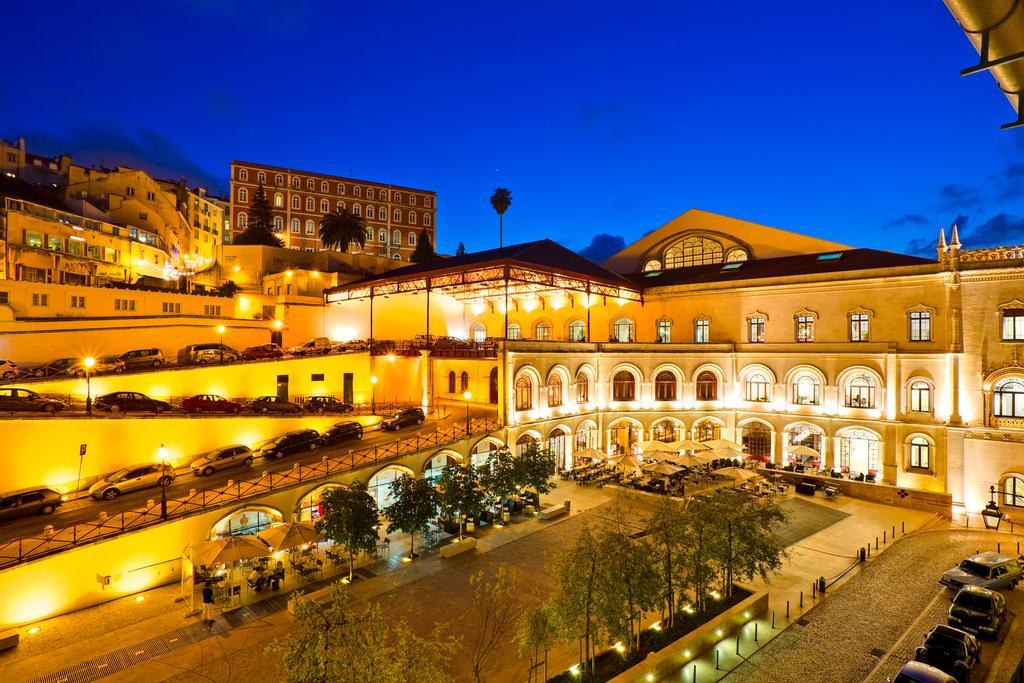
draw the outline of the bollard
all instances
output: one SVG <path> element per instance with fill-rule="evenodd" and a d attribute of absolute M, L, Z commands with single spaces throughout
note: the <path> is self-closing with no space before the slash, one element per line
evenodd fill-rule
<path fill-rule="evenodd" d="M 1001 542 L 997 542 L 997 553 L 1000 553 L 1001 555 Z"/>
<path fill-rule="evenodd" d="M 757 622 L 755 622 L 754 627 L 754 643 L 758 642 L 758 626 Z"/>
<path fill-rule="evenodd" d="M 870 557 L 871 553 L 871 547 L 870 542 L 867 547 L 867 556 Z"/>
<path fill-rule="evenodd" d="M 892 532 L 891 536 L 895 541 L 896 535 L 895 531 L 895 527 L 893 524 L 892 528 Z"/>
<path fill-rule="evenodd" d="M 875 549 L 877 552 L 879 544 L 878 539 L 878 537 L 876 535 L 875 544 Z"/>
<path fill-rule="evenodd" d="M 739 656 L 740 654 L 740 635 L 741 634 L 737 633 L 736 640 L 736 655 Z"/>
<path fill-rule="evenodd" d="M 786 605 L 786 618 L 789 619 L 790 615 L 790 602 L 791 601 L 787 600 Z"/>
<path fill-rule="evenodd" d="M 697 679 L 697 665 L 695 664 L 693 665 L 692 674 L 693 672 L 692 679 L 692 683 L 696 683 Z"/>
<path fill-rule="evenodd" d="M 887 542 L 887 531 L 884 530 L 883 533 L 883 544 L 886 544 Z"/>
<path fill-rule="evenodd" d="M 801 589 L 800 594 L 799 605 L 801 609 L 802 609 L 804 605 L 803 603 L 804 593 Z"/>
<path fill-rule="evenodd" d="M 966 519 L 965 528 L 969 528 L 969 524 L 970 520 L 969 513 L 966 515 Z"/>
<path fill-rule="evenodd" d="M 858 551 L 858 556 L 859 562 L 863 563 L 866 559 L 866 555 L 865 550 L 862 546 Z"/>
<path fill-rule="evenodd" d="M 905 521 L 902 521 L 901 524 L 901 533 L 903 534 L 907 533 L 905 531 Z"/>
<path fill-rule="evenodd" d="M 812 583 L 812 600 L 817 598 L 817 583 L 815 582 L 816 583 Z"/>
<path fill-rule="evenodd" d="M 771 614 L 771 629 L 774 630 L 775 628 L 775 611 L 773 610 Z"/>
<path fill-rule="evenodd" d="M 716 670 L 720 670 L 720 652 L 718 648 L 716 648 L 715 651 L 716 666 Z"/>
<path fill-rule="evenodd" d="M 1020 543 L 1018 540 L 1017 545 L 1017 554 L 1020 555 Z"/>

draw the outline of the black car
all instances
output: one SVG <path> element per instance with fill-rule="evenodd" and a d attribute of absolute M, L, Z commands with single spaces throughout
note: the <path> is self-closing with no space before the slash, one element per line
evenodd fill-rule
<path fill-rule="evenodd" d="M 26 516 L 41 514 L 45 515 L 53 513 L 62 503 L 62 495 L 47 487 L 34 487 L 0 494 L 0 522 L 6 521 Z"/>
<path fill-rule="evenodd" d="M 973 586 L 966 586 L 958 592 L 948 612 L 948 621 L 950 625 L 963 630 L 993 637 L 997 635 L 1005 620 L 1006 604 L 1005 600 L 1000 593 L 984 588 Z"/>
<path fill-rule="evenodd" d="M 63 410 L 66 406 L 62 401 L 44 397 L 33 391 L 22 388 L 0 388 L 0 412 L 42 412 L 53 413 Z"/>
<path fill-rule="evenodd" d="M 425 414 L 421 407 L 403 409 L 395 413 L 390 417 L 385 419 L 380 422 L 380 429 L 398 431 L 402 426 L 415 425 L 421 425 L 425 420 Z"/>
<path fill-rule="evenodd" d="M 299 404 L 291 402 L 286 399 L 276 396 L 268 395 L 256 399 L 249 404 L 249 409 L 255 413 L 302 413 L 302 408 Z"/>
<path fill-rule="evenodd" d="M 159 414 L 173 409 L 169 403 L 148 397 L 144 394 L 137 392 L 121 391 L 123 392 L 115 392 L 100 396 L 94 400 L 93 405 L 96 409 L 113 413 L 120 412 L 143 411 Z"/>
<path fill-rule="evenodd" d="M 289 454 L 302 451 L 314 450 L 320 446 L 320 434 L 314 429 L 301 429 L 288 432 L 271 440 L 260 447 L 257 453 L 260 457 L 279 459 Z"/>
<path fill-rule="evenodd" d="M 327 445 L 331 445 L 342 441 L 356 439 L 361 439 L 363 435 L 363 426 L 357 422 L 341 422 L 333 425 L 323 432 L 321 439 L 322 444 Z"/>
<path fill-rule="evenodd" d="M 955 677 L 959 683 L 967 683 L 971 671 L 980 660 L 980 647 L 976 638 L 971 634 L 953 627 L 939 624 L 926 634 L 924 644 L 915 650 L 915 660 L 933 666 Z"/>
<path fill-rule="evenodd" d="M 353 412 L 354 408 L 352 404 L 338 399 L 332 396 L 313 396 L 305 403 L 305 409 L 311 412 L 318 413 L 336 413 L 343 414 Z"/>

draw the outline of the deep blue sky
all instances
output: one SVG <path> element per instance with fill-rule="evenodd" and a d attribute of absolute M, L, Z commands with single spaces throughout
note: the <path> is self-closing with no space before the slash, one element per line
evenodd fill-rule
<path fill-rule="evenodd" d="M 936 220 L 947 225 L 959 217 L 966 246 L 1024 241 L 1024 131 L 999 132 L 1014 113 L 990 75 L 958 76 L 978 58 L 940 0 L 667 2 L 330 2 L 190 2 L 28 4 L 4 8 L 6 67 L 0 71 L 0 138 L 28 137 L 30 147 L 46 153 L 69 151 L 82 161 L 141 165 L 226 188 L 229 160 L 240 158 L 434 189 L 439 193 L 439 250 L 451 252 L 461 239 L 471 251 L 497 245 L 496 219 L 486 200 L 495 185 L 510 187 L 514 203 L 506 216 L 506 243 L 548 236 L 581 250 L 600 232 L 630 241 L 693 206 L 863 246 L 933 253 Z"/>

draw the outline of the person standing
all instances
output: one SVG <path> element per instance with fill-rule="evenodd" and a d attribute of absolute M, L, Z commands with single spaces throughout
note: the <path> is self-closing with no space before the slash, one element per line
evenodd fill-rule
<path fill-rule="evenodd" d="M 214 618 L 214 593 L 211 581 L 207 580 L 204 584 L 202 591 L 202 616 L 204 623 L 208 626 L 212 626 Z"/>

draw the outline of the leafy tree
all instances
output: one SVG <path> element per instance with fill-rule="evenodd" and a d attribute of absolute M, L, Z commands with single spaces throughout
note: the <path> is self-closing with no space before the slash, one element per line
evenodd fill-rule
<path fill-rule="evenodd" d="M 506 446 L 490 453 L 487 463 L 481 474 L 480 480 L 493 502 L 501 503 L 505 500 L 513 497 L 519 492 L 521 475 L 515 458 Z"/>
<path fill-rule="evenodd" d="M 517 460 L 517 482 L 521 488 L 526 488 L 534 490 L 539 494 L 547 493 L 553 488 L 552 479 L 556 469 L 556 455 L 550 449 L 542 447 L 538 442 L 534 441 L 527 446 Z"/>
<path fill-rule="evenodd" d="M 410 261 L 414 263 L 427 263 L 440 260 L 434 248 L 428 233 L 424 231 L 421 233 L 414 250 L 410 257 Z"/>
<path fill-rule="evenodd" d="M 238 292 L 240 288 L 238 284 L 231 280 L 228 280 L 217 287 L 217 293 L 222 296 L 233 297 Z"/>
<path fill-rule="evenodd" d="M 480 486 L 479 476 L 475 468 L 471 465 L 450 464 L 444 467 L 438 482 L 438 506 L 441 513 L 458 521 L 459 525 L 459 536 L 462 540 L 464 524 L 462 516 L 477 515 L 484 506 L 484 493 Z"/>
<path fill-rule="evenodd" d="M 379 513 L 375 500 L 368 493 L 365 484 L 357 482 L 348 487 L 340 487 L 327 490 L 323 495 L 324 514 L 316 522 L 315 527 L 330 540 L 344 547 L 349 556 L 349 580 L 352 580 L 355 558 L 359 552 L 372 552 L 378 542 Z"/>
<path fill-rule="evenodd" d="M 522 613 L 520 618 L 517 637 L 520 653 L 526 655 L 529 659 L 529 683 L 536 681 L 540 683 L 548 680 L 547 664 L 548 660 L 548 652 L 555 642 L 556 630 L 551 608 L 547 605 L 540 605 L 532 608 Z M 538 672 L 543 661 L 543 676 Z"/>
<path fill-rule="evenodd" d="M 715 570 L 713 562 L 713 551 L 716 539 L 717 527 L 720 520 L 716 519 L 718 511 L 714 496 L 694 496 L 688 503 L 684 520 L 685 535 L 689 540 L 689 545 L 684 549 L 685 585 L 694 595 L 694 607 L 702 614 L 706 613 L 708 595 Z"/>
<path fill-rule="evenodd" d="M 466 249 L 464 244 L 461 240 L 458 244 L 455 254 L 455 256 L 464 256 L 466 253 Z"/>
<path fill-rule="evenodd" d="M 362 248 L 365 244 L 367 237 L 366 228 L 363 218 L 354 214 L 343 208 L 338 208 L 335 212 L 327 214 L 321 219 L 319 227 L 319 239 L 326 250 L 337 249 L 343 252 L 347 252 L 349 246 L 353 241 Z"/>
<path fill-rule="evenodd" d="M 782 560 L 785 556 L 785 547 L 773 532 L 775 527 L 786 522 L 787 516 L 778 504 L 757 498 L 751 491 L 735 488 L 727 488 L 716 491 L 712 498 L 716 527 L 710 554 L 719 565 L 722 576 L 721 593 L 726 596 L 731 595 L 735 579 L 750 580 L 756 575 L 766 581 L 771 573 L 781 568 Z"/>
<path fill-rule="evenodd" d="M 494 190 L 489 200 L 491 205 L 499 216 L 499 247 L 503 246 L 503 215 L 508 209 L 512 202 L 512 197 L 508 189 L 499 187 Z"/>
<path fill-rule="evenodd" d="M 467 615 L 471 626 L 468 650 L 474 678 L 480 683 L 484 669 L 497 647 L 510 638 L 516 626 L 522 607 L 519 591 L 518 573 L 514 566 L 500 563 L 496 570 L 489 575 L 481 571 L 470 577 L 469 581 L 474 597 Z"/>
<path fill-rule="evenodd" d="M 584 525 L 574 545 L 559 558 L 554 571 L 555 583 L 555 594 L 551 604 L 558 628 L 565 641 L 579 640 L 581 651 L 580 660 L 584 671 L 593 671 L 599 627 L 595 619 L 599 586 L 599 575 L 602 549 L 588 526 Z"/>
<path fill-rule="evenodd" d="M 646 522 L 658 561 L 668 625 L 673 626 L 676 612 L 677 595 L 685 580 L 685 550 L 688 545 L 686 510 L 683 504 L 667 496 L 661 496 L 653 512 Z"/>
<path fill-rule="evenodd" d="M 382 510 L 389 522 L 388 533 L 400 531 L 410 534 L 410 559 L 414 559 L 416 555 L 414 550 L 415 536 L 417 532 L 421 533 L 427 529 L 429 522 L 437 515 L 437 495 L 431 483 L 425 479 L 415 478 L 405 474 L 390 483 L 390 493 L 394 502 Z"/>
<path fill-rule="evenodd" d="M 618 524 L 611 525 L 600 531 L 597 540 L 602 561 L 597 566 L 597 588 L 596 613 L 604 628 L 612 640 L 619 640 L 629 643 L 628 650 L 633 651 L 639 644 L 640 629 L 643 615 L 657 606 L 660 600 L 662 587 L 657 567 L 657 559 L 650 541 L 633 539 L 620 520 Z"/>
<path fill-rule="evenodd" d="M 259 184 L 254 194 L 252 205 L 249 210 L 247 228 L 233 240 L 235 245 L 257 245 L 277 247 L 283 246 L 283 242 L 275 233 L 273 227 L 273 218 L 270 204 L 263 186 Z"/>

